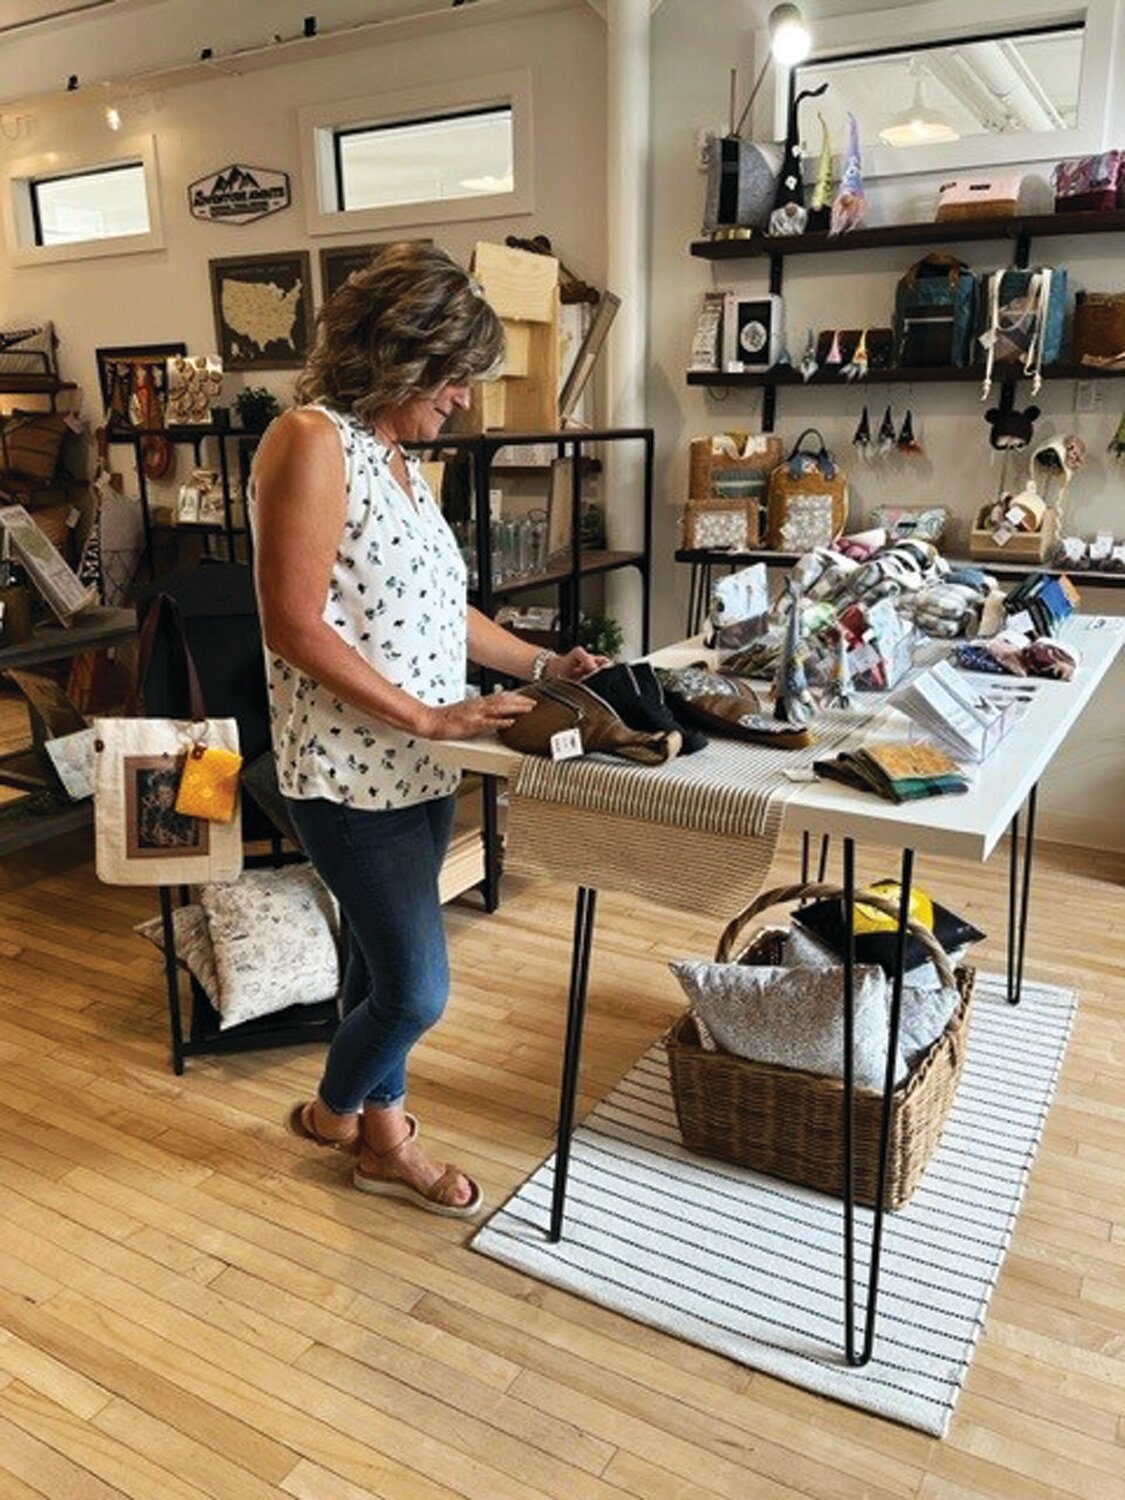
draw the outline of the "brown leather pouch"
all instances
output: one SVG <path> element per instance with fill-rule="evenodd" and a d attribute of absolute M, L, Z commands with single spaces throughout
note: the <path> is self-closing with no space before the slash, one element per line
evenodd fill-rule
<path fill-rule="evenodd" d="M 576 729 L 581 737 L 582 753 L 603 752 L 650 765 L 661 764 L 679 754 L 682 738 L 678 732 L 649 732 L 630 729 L 601 697 L 581 683 L 553 680 L 520 687 L 520 694 L 536 701 L 536 709 L 519 717 L 510 727 L 499 731 L 499 737 L 505 745 L 522 753 L 550 756 L 552 752 L 552 737 L 561 731 Z"/>

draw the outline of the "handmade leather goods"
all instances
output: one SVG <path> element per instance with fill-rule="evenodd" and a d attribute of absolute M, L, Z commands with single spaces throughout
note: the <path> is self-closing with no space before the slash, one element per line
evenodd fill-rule
<path fill-rule="evenodd" d="M 1078 291 L 1075 300 L 1073 335 L 1073 357 L 1079 362 L 1102 367 L 1125 368 L 1125 293 L 1093 293 Z"/>
<path fill-rule="evenodd" d="M 774 144 L 747 141 L 732 133 L 726 136 L 708 135 L 704 150 L 707 169 L 707 183 L 703 221 L 703 234 L 710 235 L 728 228 L 765 229 L 773 205 L 782 153 Z"/>
<path fill-rule="evenodd" d="M 715 673 L 700 667 L 666 669 L 657 671 L 676 716 L 688 719 L 708 732 L 753 743 L 787 749 L 805 746 L 811 742 L 811 734 L 806 725 L 792 725 L 772 718 L 762 712 L 759 697 L 744 679 Z"/>
<path fill-rule="evenodd" d="M 854 752 L 840 752 L 828 761 L 814 761 L 813 770 L 821 778 L 833 780 L 860 790 L 872 792 L 886 800 L 899 804 L 941 795 L 963 794 L 969 790 L 969 783 L 957 765 L 942 752 L 927 746 L 895 746 L 866 746 Z"/>
<path fill-rule="evenodd" d="M 846 478 L 817 428 L 808 428 L 798 437 L 786 461 L 771 472 L 768 489 L 768 511 L 769 545 L 774 548 L 802 552 L 827 544 L 846 527 L 848 512 L 848 490 Z M 818 446 L 809 450 L 802 446 L 809 437 L 815 439 Z"/>
<path fill-rule="evenodd" d="M 936 222 L 943 222 L 984 217 L 1012 217 L 1018 213 L 1023 176 L 1017 172 L 999 172 L 986 175 L 953 179 L 940 186 Z"/>
<path fill-rule="evenodd" d="M 522 715 L 510 726 L 499 731 L 501 742 L 520 753 L 552 756 L 554 737 L 566 731 L 577 731 L 582 754 L 600 752 L 649 765 L 659 765 L 675 757 L 681 749 L 682 737 L 678 731 L 644 731 L 630 728 L 604 698 L 584 683 L 554 679 L 520 687 L 520 693 L 536 702 L 535 709 Z"/>
<path fill-rule="evenodd" d="M 843 955 L 846 933 L 842 900 L 833 898 L 808 904 L 791 912 L 793 921 L 818 937 L 836 953 Z M 946 953 L 985 939 L 985 934 L 972 923 L 933 900 L 933 935 Z M 857 930 L 855 934 L 855 958 L 858 963 L 879 964 L 891 978 L 895 972 L 897 932 L 892 931 L 862 933 Z M 927 961 L 929 953 L 913 934 L 907 933 L 905 971 L 909 972 Z M 878 896 L 878 891 L 873 888 L 869 893 Z M 864 892 L 860 892 L 857 899 L 862 900 Z"/>
<path fill-rule="evenodd" d="M 1031 395 L 1038 395 L 1044 367 L 1056 362 L 1062 357 L 1067 303 L 1068 275 L 1065 269 L 1042 266 L 1030 269 L 1015 268 L 994 272 L 989 276 L 984 299 L 983 326 L 978 342 L 985 352 L 984 397 L 989 393 L 995 364 L 1017 364 L 1031 380 Z"/>
<path fill-rule="evenodd" d="M 141 633 L 136 680 L 124 717 L 95 717 L 94 794 L 96 868 L 99 879 L 111 884 L 134 885 L 191 884 L 208 880 L 231 881 L 241 872 L 243 857 L 240 816 L 238 810 L 228 823 L 178 813 L 175 805 L 185 763 L 194 747 L 202 745 L 239 754 L 238 723 L 232 718 L 208 718 L 196 669 L 187 645 L 178 608 L 169 595 L 161 595 L 150 607 Z M 147 678 L 158 633 L 165 629 L 181 651 L 188 683 L 191 719 L 134 717 L 140 689 Z"/>
<path fill-rule="evenodd" d="M 833 329 L 821 330 L 817 337 L 816 358 L 818 367 L 830 373 L 835 373 L 846 379 L 864 378 L 869 371 L 889 369 L 893 361 L 894 335 L 891 327 L 874 327 L 862 329 Z"/>
<path fill-rule="evenodd" d="M 1052 179 L 1055 195 L 1055 212 L 1074 212 L 1108 211 L 1125 206 L 1125 150 L 1111 150 L 1098 154 L 1064 160 L 1054 168 Z"/>
<path fill-rule="evenodd" d="M 895 306 L 895 358 L 898 365 L 907 367 L 964 366 L 971 362 L 978 296 L 977 279 L 968 266 L 954 257 L 932 252 L 910 267 L 897 284 Z"/>
<path fill-rule="evenodd" d="M 223 368 L 221 359 L 218 355 L 196 356 L 174 355 L 167 358 L 166 373 L 166 399 L 164 419 L 167 426 L 208 424 L 211 419 L 211 407 L 218 403 L 222 390 Z"/>
<path fill-rule="evenodd" d="M 678 733 L 682 736 L 681 754 L 694 753 L 706 747 L 707 739 L 700 731 L 677 718 L 667 700 L 660 680 L 651 664 L 643 661 L 630 664 L 617 662 L 584 679 L 585 686 L 605 700 L 630 729 L 658 733 Z"/>

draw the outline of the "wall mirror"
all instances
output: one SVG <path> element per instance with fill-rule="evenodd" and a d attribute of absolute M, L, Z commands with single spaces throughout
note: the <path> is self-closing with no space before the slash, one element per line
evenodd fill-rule
<path fill-rule="evenodd" d="M 807 153 L 819 150 L 818 112 L 823 115 L 836 154 L 843 152 L 850 111 L 859 123 L 865 175 L 874 177 L 1041 161 L 1105 149 L 1110 81 L 1122 43 L 1112 0 L 1060 6 L 1048 0 L 982 0 L 967 20 L 968 8 L 924 3 L 908 8 L 826 20 L 815 28 L 814 53 L 779 81 L 776 100 L 778 126 L 784 118 L 790 93 L 829 85 L 827 92 L 802 112 L 801 125 Z"/>

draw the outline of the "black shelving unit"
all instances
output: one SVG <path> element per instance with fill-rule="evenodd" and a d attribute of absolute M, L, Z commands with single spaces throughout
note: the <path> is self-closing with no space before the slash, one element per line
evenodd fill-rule
<path fill-rule="evenodd" d="M 691 255 L 714 261 L 768 259 L 769 292 L 782 294 L 785 257 L 853 252 L 892 247 L 919 247 L 970 242 L 1009 241 L 1012 247 L 1011 264 L 1019 269 L 1029 266 L 1032 238 L 1117 233 L 1125 231 L 1125 210 L 1098 213 L 1015 215 L 929 223 L 911 223 L 863 228 L 833 236 L 824 231 L 793 236 L 754 234 L 745 239 L 702 240 L 691 243 Z M 721 389 L 742 387 L 762 389 L 762 430 L 775 431 L 778 389 L 809 385 L 857 390 L 877 384 L 980 383 L 982 372 L 979 366 L 908 368 L 903 366 L 869 371 L 864 381 L 847 382 L 835 371 L 818 370 L 807 383 L 793 366 L 750 372 L 689 371 L 686 384 Z M 689 634 L 699 628 L 710 587 L 711 571 L 718 564 L 759 560 L 790 566 L 796 557 L 767 549 L 741 554 L 680 549 L 674 556 L 691 565 L 688 619 Z M 1043 380 L 1067 381 L 1121 378 L 1125 371 L 1065 362 L 1043 368 Z M 993 378 L 999 383 L 997 404 L 1003 412 L 1012 409 L 1018 379 L 1025 378 L 1022 369 L 996 365 Z M 983 563 L 1000 578 L 1017 578 L 1037 569 L 1028 566 Z M 1121 574 L 1074 574 L 1105 587 L 1122 587 Z"/>
<path fill-rule="evenodd" d="M 236 537 L 245 537 L 247 552 L 250 548 L 250 536 L 247 524 L 235 526 L 227 439 L 239 438 L 240 470 L 242 474 L 242 440 L 248 435 L 213 422 L 194 426 L 153 428 L 121 428 L 107 432 L 107 442 L 112 445 L 130 446 L 133 450 L 145 541 L 145 554 L 149 579 L 156 576 L 155 538 L 149 499 L 148 482 L 144 468 L 143 445 L 146 439 L 161 438 L 174 445 L 192 447 L 196 467 L 203 467 L 203 441 L 214 438 L 218 470 L 222 489 L 224 518 L 222 522 L 177 523 L 169 530 L 225 539 L 227 560 L 237 560 Z"/>

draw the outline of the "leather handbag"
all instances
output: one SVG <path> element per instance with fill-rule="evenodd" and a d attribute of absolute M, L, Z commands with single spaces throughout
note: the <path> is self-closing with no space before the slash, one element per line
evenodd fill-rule
<path fill-rule="evenodd" d="M 96 872 L 103 882 L 119 885 L 180 885 L 237 879 L 243 865 L 243 849 L 239 809 L 227 823 L 178 813 L 175 804 L 184 766 L 192 751 L 200 747 L 239 753 L 238 725 L 234 719 L 208 718 L 195 664 L 188 647 L 178 607 L 169 595 L 161 595 L 149 610 L 141 633 L 136 679 L 124 716 L 94 718 L 94 797 Z M 140 690 L 147 678 L 158 632 L 165 629 L 182 652 L 189 688 L 191 718 L 184 720 L 135 716 Z"/>
<path fill-rule="evenodd" d="M 1077 292 L 1076 297 L 1073 334 L 1073 351 L 1075 360 L 1081 363 L 1111 365 L 1115 368 L 1125 366 L 1125 293 L 1097 293 Z"/>
<path fill-rule="evenodd" d="M 776 549 L 802 552 L 827 544 L 846 527 L 848 512 L 848 489 L 846 479 L 817 429 L 809 428 L 799 435 L 786 461 L 771 472 L 768 490 L 768 517 L 769 545 Z M 812 451 L 803 450 L 802 445 L 811 436 L 820 445 Z"/>
<path fill-rule="evenodd" d="M 557 757 L 560 743 L 556 737 L 569 731 L 575 731 L 579 738 L 580 754 L 602 752 L 647 765 L 659 765 L 673 758 L 681 750 L 682 738 L 678 731 L 652 732 L 631 729 L 602 697 L 583 683 L 552 679 L 519 688 L 520 694 L 534 700 L 536 707 L 499 732 L 500 742 L 521 753 Z"/>

